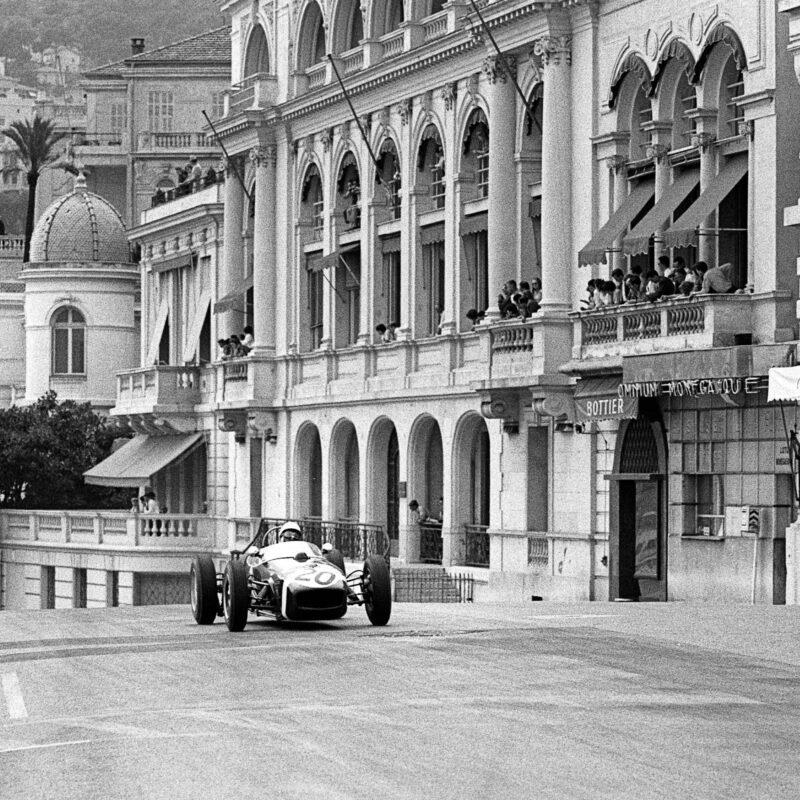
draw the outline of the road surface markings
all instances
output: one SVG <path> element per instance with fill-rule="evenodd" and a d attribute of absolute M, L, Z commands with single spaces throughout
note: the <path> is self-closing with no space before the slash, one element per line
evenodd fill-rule
<path fill-rule="evenodd" d="M 22 694 L 17 674 L 14 672 L 2 674 L 2 683 L 3 693 L 5 697 L 10 719 L 23 719 L 29 717 Z"/>

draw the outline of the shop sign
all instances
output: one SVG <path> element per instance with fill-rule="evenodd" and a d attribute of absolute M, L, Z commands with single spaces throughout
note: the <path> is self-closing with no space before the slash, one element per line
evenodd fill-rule
<path fill-rule="evenodd" d="M 584 423 L 603 420 L 616 419 L 634 419 L 638 414 L 638 399 L 632 396 L 628 397 L 617 394 L 604 395 L 576 398 L 575 403 L 577 421 Z"/>
<path fill-rule="evenodd" d="M 655 398 L 663 396 L 674 397 L 696 397 L 712 395 L 725 395 L 756 394 L 760 391 L 767 388 L 767 380 L 765 376 L 748 377 L 706 378 L 682 380 L 640 382 L 636 383 L 621 383 L 619 389 L 620 397 L 629 398 Z"/>

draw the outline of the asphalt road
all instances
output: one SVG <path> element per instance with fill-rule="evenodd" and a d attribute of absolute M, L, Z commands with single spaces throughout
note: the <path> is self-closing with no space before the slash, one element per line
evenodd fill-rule
<path fill-rule="evenodd" d="M 523 606 L 396 605 L 388 628 L 372 628 L 359 608 L 337 623 L 298 626 L 253 620 L 242 634 L 230 634 L 222 624 L 200 629 L 186 607 L 0 613 L 0 799 L 223 798 L 261 796 L 278 799 L 559 798 L 796 798 L 800 796 L 800 608 L 586 603 L 574 605 L 538 604 Z"/>

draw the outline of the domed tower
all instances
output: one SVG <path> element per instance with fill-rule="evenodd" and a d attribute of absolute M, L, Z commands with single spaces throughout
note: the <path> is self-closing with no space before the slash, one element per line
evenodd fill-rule
<path fill-rule="evenodd" d="M 116 394 L 115 372 L 138 366 L 138 333 L 134 312 L 134 298 L 139 279 L 138 266 L 132 262 L 124 223 L 116 210 L 101 197 L 87 190 L 82 173 L 76 180 L 74 191 L 52 203 L 41 217 L 32 234 L 29 263 L 23 266 L 22 278 L 25 283 L 26 402 L 32 402 L 52 388 L 60 398 L 91 402 L 96 411 L 105 413 L 115 404 Z"/>

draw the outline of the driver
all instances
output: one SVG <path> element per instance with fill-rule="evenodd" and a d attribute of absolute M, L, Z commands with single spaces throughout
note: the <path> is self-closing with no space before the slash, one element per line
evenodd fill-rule
<path fill-rule="evenodd" d="M 301 529 L 298 523 L 294 521 L 287 521 L 280 527 L 278 534 L 278 542 L 293 541 L 301 541 L 303 538 Z"/>

